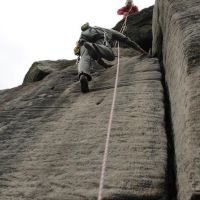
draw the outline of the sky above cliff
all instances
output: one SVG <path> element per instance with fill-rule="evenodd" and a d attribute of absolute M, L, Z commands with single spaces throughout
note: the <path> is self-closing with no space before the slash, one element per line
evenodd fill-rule
<path fill-rule="evenodd" d="M 93 26 L 101 26 L 107 28 L 113 28 L 123 17 L 116 14 L 117 10 L 125 5 L 125 0 L 54 0 L 0 0 L 0 72 L 0 90 L 15 87 L 21 84 L 26 73 L 33 62 L 40 60 L 77 59 L 76 58 L 73 53 L 73 49 L 80 34 L 80 27 L 83 23 L 88 22 Z M 155 0 L 135 0 L 134 2 L 139 8 L 141 10 L 154 4 Z"/>

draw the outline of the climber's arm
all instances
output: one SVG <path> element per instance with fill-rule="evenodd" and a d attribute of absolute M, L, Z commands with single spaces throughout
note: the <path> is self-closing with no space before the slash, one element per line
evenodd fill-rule
<path fill-rule="evenodd" d="M 106 29 L 109 30 L 112 35 L 112 39 L 115 40 L 123 42 L 123 40 L 127 37 L 125 35 L 113 29 Z"/>
<path fill-rule="evenodd" d="M 129 46 L 130 46 L 136 50 L 144 54 L 149 54 L 144 50 L 135 42 L 130 39 L 131 38 L 125 37 L 123 41 L 121 42 L 123 42 Z"/>
<path fill-rule="evenodd" d="M 113 39 L 124 43 L 138 51 L 144 54 L 146 54 L 148 53 L 144 51 L 137 43 L 133 41 L 128 37 L 127 37 L 123 34 L 119 32 L 112 29 L 110 29 L 111 32 L 113 36 Z"/>

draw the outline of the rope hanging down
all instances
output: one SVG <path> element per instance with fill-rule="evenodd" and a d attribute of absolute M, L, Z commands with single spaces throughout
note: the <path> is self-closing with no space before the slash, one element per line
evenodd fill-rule
<path fill-rule="evenodd" d="M 120 34 L 121 32 L 123 34 L 126 29 L 126 25 L 128 16 L 126 16 L 123 24 L 120 30 Z"/>
<path fill-rule="evenodd" d="M 103 194 L 104 179 L 105 177 L 106 166 L 108 155 L 108 150 L 110 137 L 111 131 L 112 122 L 114 109 L 116 100 L 117 90 L 118 81 L 119 73 L 119 59 L 120 55 L 119 50 L 119 41 L 118 43 L 118 59 L 117 70 L 116 74 L 115 85 L 113 95 L 113 99 L 111 109 L 109 121 L 108 126 L 106 142 L 105 147 L 103 159 L 101 175 L 100 180 L 99 189 L 98 200 L 102 200 Z"/>
<path fill-rule="evenodd" d="M 130 9 L 129 9 L 124 21 L 124 22 L 122 26 L 120 32 L 123 34 L 126 28 L 127 21 L 130 11 L 132 10 L 133 6 L 131 6 Z"/>
<path fill-rule="evenodd" d="M 126 26 L 127 22 L 128 16 L 126 16 L 124 21 L 120 30 L 120 34 L 121 32 L 123 34 L 126 29 L 127 25 Z M 116 41 L 114 46 L 116 47 L 117 45 L 117 41 Z M 130 13 L 130 10 L 129 11 Z"/>
<path fill-rule="evenodd" d="M 113 99 L 111 108 L 109 121 L 108 125 L 106 141 L 104 153 L 102 165 L 101 175 L 100 180 L 99 187 L 98 200 L 103 200 L 103 191 L 105 175 L 106 167 L 108 156 L 109 140 L 110 140 L 111 130 L 112 123 L 114 110 L 116 99 L 117 92 L 117 88 L 119 76 L 119 63 L 120 53 L 119 42 L 116 42 L 116 43 L 118 47 L 118 53 L 117 57 L 118 57 L 117 65 L 117 69 L 115 83 L 113 95 Z M 126 25 L 128 16 L 127 15 L 120 31 L 123 35 L 124 30 L 126 29 Z M 130 13 L 130 10 L 129 11 Z"/>

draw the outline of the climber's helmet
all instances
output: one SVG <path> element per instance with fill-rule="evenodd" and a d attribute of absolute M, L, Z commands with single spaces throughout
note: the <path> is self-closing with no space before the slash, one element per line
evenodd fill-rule
<path fill-rule="evenodd" d="M 133 2 L 133 0 L 126 0 L 126 5 L 134 3 Z"/>
<path fill-rule="evenodd" d="M 88 22 L 86 23 L 81 26 L 81 30 L 84 31 L 88 29 L 89 29 L 90 26 Z"/>

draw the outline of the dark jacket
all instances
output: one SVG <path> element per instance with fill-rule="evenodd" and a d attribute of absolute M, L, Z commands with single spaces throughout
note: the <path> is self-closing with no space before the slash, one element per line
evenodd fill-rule
<path fill-rule="evenodd" d="M 82 32 L 80 37 L 79 39 L 79 43 L 81 46 L 85 43 L 83 42 L 88 42 L 100 44 L 103 44 L 108 47 L 112 47 L 113 46 L 113 42 L 116 40 L 120 42 L 122 42 L 133 48 L 138 51 L 143 52 L 141 53 L 146 53 L 142 48 L 123 34 L 119 32 L 112 29 L 108 29 L 95 26 L 96 27 L 91 27 L 88 29 Z"/>
<path fill-rule="evenodd" d="M 107 47 L 108 45 L 112 46 L 112 42 L 115 40 L 120 41 L 122 42 L 126 40 L 127 37 L 119 32 L 112 29 L 107 29 L 94 26 L 96 27 L 91 27 L 85 31 L 82 32 L 80 37 L 79 40 L 79 41 L 81 45 L 85 43 L 86 41 L 88 42 L 95 43 L 99 41 L 102 41 Z"/>

